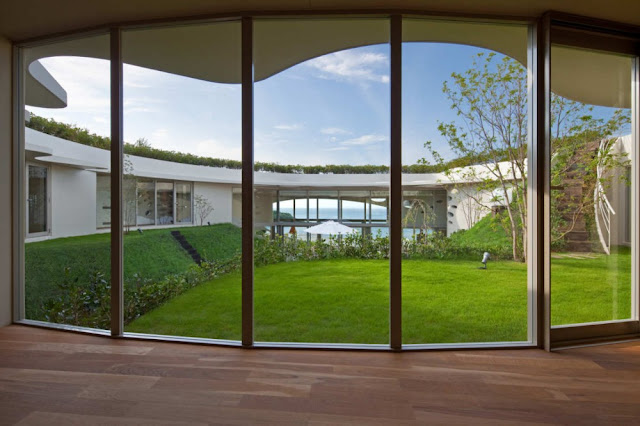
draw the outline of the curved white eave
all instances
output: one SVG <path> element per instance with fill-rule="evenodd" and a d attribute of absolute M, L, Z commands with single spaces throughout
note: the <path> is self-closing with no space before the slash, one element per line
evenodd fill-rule
<path fill-rule="evenodd" d="M 104 173 L 110 173 L 110 151 L 75 143 L 28 128 L 25 128 L 25 149 L 29 151 L 49 154 L 36 157 L 39 161 L 52 163 Z M 136 176 L 157 179 L 210 183 L 229 184 L 236 186 L 241 185 L 241 170 L 186 164 L 148 158 L 126 155 L 132 169 L 131 173 Z M 276 188 L 368 188 L 387 188 L 389 184 L 389 174 L 296 174 L 265 172 L 256 172 L 254 177 L 255 185 Z M 403 174 L 403 186 L 442 187 L 445 183 L 442 174 Z"/>
<path fill-rule="evenodd" d="M 131 30 L 123 32 L 123 59 L 125 63 L 178 75 L 219 83 L 240 84 L 240 23 L 233 21 L 213 24 L 184 25 L 146 30 Z M 356 47 L 387 43 L 389 39 L 389 23 L 383 19 L 256 19 L 254 26 L 256 37 L 254 45 L 254 73 L 256 81 L 261 81 L 299 63 L 333 52 Z M 626 108 L 630 107 L 631 79 L 630 59 L 612 55 L 594 55 L 588 51 L 554 46 L 552 77 L 552 91 L 568 98 L 588 104 Z M 527 27 L 522 25 L 436 20 L 405 19 L 403 23 L 403 38 L 405 42 L 424 42 L 464 44 L 488 49 L 505 54 L 525 65 L 527 56 Z M 105 35 L 49 44 L 25 50 L 25 62 L 31 65 L 40 58 L 59 56 L 73 56 L 109 59 L 109 38 Z M 40 99 L 29 99 L 28 106 L 61 107 L 60 103 L 43 95 Z M 27 78 L 27 94 L 41 92 L 40 82 L 34 78 Z"/>
<path fill-rule="evenodd" d="M 66 157 L 52 155 L 50 156 L 45 156 L 35 157 L 35 159 L 39 161 L 58 164 L 63 165 L 70 167 L 82 169 L 99 170 L 105 170 L 107 169 L 97 162 L 87 161 L 86 159 L 82 159 Z"/>
<path fill-rule="evenodd" d="M 39 61 L 30 62 L 25 78 L 25 83 L 27 88 L 25 91 L 25 104 L 27 105 L 48 108 L 63 108 L 67 106 L 67 93 Z"/>
<path fill-rule="evenodd" d="M 211 82 L 234 84 L 240 84 L 240 24 L 235 21 L 215 24 L 186 25 L 150 30 L 130 30 L 123 33 L 123 59 L 125 63 Z M 254 33 L 259 34 L 254 43 L 254 66 L 255 80 L 260 81 L 307 60 L 333 52 L 361 46 L 388 43 L 389 37 L 388 21 L 381 19 L 256 19 Z M 551 86 L 553 92 L 570 99 L 594 105 L 629 108 L 631 103 L 631 67 L 629 58 L 612 55 L 593 55 L 590 51 L 554 46 Z M 406 19 L 403 23 L 403 39 L 407 42 L 425 42 L 465 44 L 488 49 L 505 54 L 525 65 L 527 56 L 527 27 L 522 25 L 501 25 L 459 21 Z M 40 46 L 26 50 L 26 64 L 32 64 L 43 57 L 62 56 L 74 56 L 109 59 L 109 39 L 105 35 Z M 58 101 L 44 93 L 42 84 L 34 75 L 30 65 L 27 81 L 27 105 L 61 108 L 66 102 L 66 95 Z"/>

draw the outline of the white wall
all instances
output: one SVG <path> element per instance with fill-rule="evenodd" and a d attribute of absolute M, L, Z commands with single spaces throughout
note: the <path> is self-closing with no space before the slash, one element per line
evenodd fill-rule
<path fill-rule="evenodd" d="M 12 191 L 12 84 L 11 80 L 12 70 L 11 56 L 12 48 L 8 40 L 0 35 L 0 327 L 9 324 L 12 320 Z"/>
<path fill-rule="evenodd" d="M 210 200 L 214 208 L 213 212 L 205 218 L 204 223 L 208 222 L 215 223 L 225 223 L 232 222 L 232 185 L 228 184 L 222 184 L 204 183 L 196 182 L 194 185 L 194 196 L 201 195 Z M 200 218 L 196 209 L 194 212 L 194 224 L 200 225 Z"/>
<path fill-rule="evenodd" d="M 277 201 L 277 195 L 276 191 L 259 191 L 254 198 L 254 224 L 266 224 L 270 225 L 273 221 L 273 212 L 274 208 L 273 204 Z M 240 212 L 240 219 L 241 217 L 241 210 Z"/>
<path fill-rule="evenodd" d="M 59 166 L 52 166 L 51 171 L 51 235 L 53 238 L 92 234 L 96 233 L 96 173 L 74 168 Z"/>
<path fill-rule="evenodd" d="M 627 198 L 628 185 L 623 179 L 626 170 L 617 170 L 611 179 L 610 186 L 607 190 L 607 197 L 613 208 L 616 213 L 611 215 L 611 246 L 622 245 L 626 245 L 630 243 L 627 233 L 627 217 L 630 213 L 629 208 L 629 204 Z M 602 222 L 603 233 L 606 239 L 607 235 L 604 224 Z"/>
<path fill-rule="evenodd" d="M 488 214 L 491 214 L 491 207 L 496 206 L 505 205 L 503 201 L 493 201 L 495 194 L 499 195 L 501 191 L 494 193 L 490 191 L 484 191 L 480 192 L 475 189 L 473 185 L 466 185 L 466 186 L 448 190 L 447 213 L 447 235 L 449 236 L 459 230 L 469 229 L 482 218 Z M 510 199 L 512 195 L 511 191 L 508 187 L 508 195 Z M 478 204 L 474 199 L 479 200 L 483 205 Z"/>

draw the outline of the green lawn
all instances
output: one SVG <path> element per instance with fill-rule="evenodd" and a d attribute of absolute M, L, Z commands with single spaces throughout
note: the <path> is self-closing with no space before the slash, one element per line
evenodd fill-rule
<path fill-rule="evenodd" d="M 82 283 L 87 281 L 91 273 L 98 271 L 110 276 L 110 233 L 64 238 L 25 244 L 25 305 L 27 318 L 39 318 L 39 310 L 42 302 L 54 296 L 59 290 L 57 285 L 64 280 L 64 267 L 70 268 L 70 277 Z M 136 273 L 145 278 L 154 279 L 161 279 L 169 274 L 182 272 L 194 263 L 190 256 L 180 246 L 170 234 L 173 229 L 179 229 L 197 250 L 208 259 L 228 258 L 240 249 L 240 229 L 230 224 L 221 224 L 212 226 L 166 229 L 154 229 L 144 230 L 142 234 L 134 230 L 124 236 L 124 270 L 125 278 L 130 278 Z"/>
<path fill-rule="evenodd" d="M 257 341 L 327 342 L 346 343 L 386 343 L 388 339 L 388 260 L 326 260 L 290 262 L 255 268 L 255 332 Z M 404 260 L 403 265 L 403 334 L 405 343 L 430 343 L 526 340 L 527 307 L 526 268 L 524 264 L 508 261 L 490 261 L 488 270 L 478 270 L 479 262 L 462 260 Z M 552 321 L 553 325 L 622 319 L 630 317 L 630 277 L 631 259 L 629 249 L 620 249 L 610 256 L 597 255 L 587 258 L 554 254 L 552 261 Z M 127 331 L 228 339 L 240 339 L 240 274 L 234 273 L 192 289 L 128 325 Z M 25 250 L 26 300 L 27 318 L 41 319 L 39 308 L 44 301 L 61 291 L 57 286 L 64 278 L 64 266 L 71 268 L 71 277 L 84 284 L 92 271 L 109 272 L 109 233 L 26 244 Z M 136 273 L 145 278 L 161 279 L 168 274 L 183 272 L 194 262 L 170 235 L 171 229 L 157 229 L 125 235 L 124 276 L 129 279 Z M 207 260 L 226 260 L 240 250 L 240 229 L 230 224 L 179 229 Z M 473 240 L 489 240 L 493 231 L 482 220 L 476 228 L 458 236 Z"/>
<path fill-rule="evenodd" d="M 561 325 L 631 318 L 631 260 L 630 249 L 625 247 L 614 247 L 611 256 L 597 255 L 592 259 L 554 258 L 556 254 L 551 260 L 551 271 L 552 325 Z"/>
<path fill-rule="evenodd" d="M 255 336 L 257 341 L 356 343 L 388 343 L 388 262 L 381 260 L 331 260 L 323 261 L 282 263 L 255 269 Z M 526 269 L 524 264 L 509 261 L 491 262 L 488 270 L 478 270 L 478 262 L 438 260 L 409 260 L 403 262 L 403 334 L 405 343 L 481 342 L 486 341 L 526 341 L 527 302 Z M 594 259 L 553 258 L 553 324 L 627 318 L 630 314 L 630 258 L 628 249 L 610 256 L 599 255 Z M 127 331 L 240 340 L 240 274 L 235 273 L 197 287 L 138 319 L 127 327 Z M 616 287 L 610 284 L 609 278 L 620 278 Z M 612 294 L 617 287 L 617 303 L 613 303 Z M 612 306 L 618 306 L 614 315 Z"/>
<path fill-rule="evenodd" d="M 255 336 L 258 341 L 368 343 L 388 343 L 389 263 L 383 260 L 327 260 L 320 261 L 284 263 L 257 268 L 255 272 Z M 404 261 L 403 276 L 404 331 L 406 343 L 517 340 L 526 340 L 526 270 L 524 265 L 511 262 L 493 263 L 488 271 L 478 270 L 478 262 L 460 261 L 416 261 Z M 240 339 L 240 275 L 236 273 L 197 287 L 138 319 L 127 327 L 127 331 L 231 339 Z"/>

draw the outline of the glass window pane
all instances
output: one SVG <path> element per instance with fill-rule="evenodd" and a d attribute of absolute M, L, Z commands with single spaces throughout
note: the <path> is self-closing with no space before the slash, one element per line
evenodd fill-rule
<path fill-rule="evenodd" d="M 154 225 L 156 216 L 155 205 L 155 183 L 153 180 L 139 179 L 137 181 L 137 225 Z"/>
<path fill-rule="evenodd" d="M 48 226 L 48 201 L 49 197 L 48 192 L 48 167 L 40 166 L 28 165 L 28 180 L 27 184 L 28 190 L 28 223 L 27 225 L 29 234 L 35 234 L 47 232 Z"/>
<path fill-rule="evenodd" d="M 235 340 L 241 339 L 241 203 L 241 98 L 240 75 L 240 24 L 237 20 L 218 23 L 168 26 L 123 31 L 122 40 L 124 99 L 124 135 L 127 160 L 126 176 L 136 183 L 134 197 L 139 230 L 129 230 L 125 235 L 124 267 L 125 295 L 125 331 L 138 333 Z"/>
<path fill-rule="evenodd" d="M 25 233 L 24 238 L 24 303 L 26 319 L 100 329 L 110 329 L 110 200 L 108 171 L 110 167 L 110 91 L 109 36 L 101 36 L 73 39 L 23 49 L 25 115 L 23 181 Z"/>
<path fill-rule="evenodd" d="M 96 214 L 97 216 L 97 228 L 109 228 L 111 223 L 111 204 L 110 181 L 110 175 L 97 175 L 97 194 L 96 192 L 97 210 Z"/>
<path fill-rule="evenodd" d="M 524 341 L 528 340 L 528 287 L 526 241 L 527 193 L 526 174 L 528 135 L 527 26 L 457 21 L 436 21 L 425 19 L 404 19 L 403 24 L 402 116 L 403 194 L 402 215 L 403 237 L 402 285 L 403 307 L 403 343 L 418 344 Z"/>
<path fill-rule="evenodd" d="M 384 237 L 376 241 L 361 229 L 366 228 L 366 203 L 372 189 L 377 189 L 384 205 L 388 197 L 388 176 L 381 176 L 389 166 L 389 24 L 387 19 L 255 19 L 254 26 L 255 163 L 278 169 L 278 173 L 255 172 L 256 195 L 274 186 L 279 187 L 279 199 L 271 202 L 276 214 L 271 235 L 266 233 L 256 214 L 255 287 L 255 339 L 259 341 L 288 342 L 386 344 L 389 338 L 389 281 L 388 242 Z"/>
<path fill-rule="evenodd" d="M 558 326 L 628 319 L 632 317 L 632 265 L 633 253 L 630 228 L 636 213 L 631 201 L 633 192 L 634 148 L 631 126 L 631 81 L 633 58 L 616 54 L 552 45 L 551 93 L 551 201 L 550 206 L 551 236 L 551 314 L 552 326 Z M 577 75 L 575 69 L 583 70 Z"/>
<path fill-rule="evenodd" d="M 157 203 L 158 225 L 166 225 L 174 223 L 173 199 L 173 195 L 174 186 L 173 182 L 159 182 L 156 183 Z"/>
<path fill-rule="evenodd" d="M 176 183 L 176 221 L 178 224 L 185 223 L 192 223 L 192 207 L 191 188 L 191 184 L 185 183 Z"/>

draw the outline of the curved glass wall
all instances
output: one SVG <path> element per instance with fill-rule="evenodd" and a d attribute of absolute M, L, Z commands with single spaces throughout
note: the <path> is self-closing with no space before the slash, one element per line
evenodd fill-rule
<path fill-rule="evenodd" d="M 545 259 L 533 259 L 532 247 L 545 241 L 532 224 L 544 222 L 531 214 L 544 207 L 537 180 L 529 180 L 531 159 L 543 165 L 533 138 L 531 96 L 534 76 L 532 30 L 525 24 L 404 18 L 402 26 L 401 108 L 402 188 L 400 229 L 391 230 L 390 156 L 391 84 L 390 18 L 273 18 L 122 29 L 124 145 L 122 199 L 124 246 L 124 320 L 126 332 L 240 341 L 243 321 L 252 318 L 255 342 L 376 345 L 386 346 L 401 328 L 390 322 L 390 291 L 402 286 L 402 343 L 406 345 L 535 344 L 536 294 Z M 112 195 L 110 185 L 110 38 L 104 34 L 21 49 L 26 115 L 21 189 L 24 252 L 23 319 L 107 329 L 110 321 L 110 240 Z M 551 147 L 549 204 L 552 331 L 595 326 L 637 322 L 636 247 L 636 155 L 632 119 L 632 78 L 637 57 L 555 44 L 551 50 Z M 253 207 L 254 260 L 253 294 L 242 294 L 242 237 L 242 160 L 242 85 L 253 90 L 253 144 L 254 168 Z M 253 25 L 253 79 L 242 78 L 242 25 Z M 390 236 L 401 232 L 401 281 L 390 282 Z M 531 212 L 531 200 L 542 202 Z"/>

